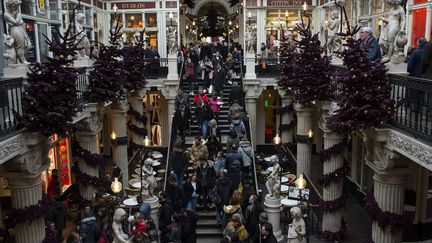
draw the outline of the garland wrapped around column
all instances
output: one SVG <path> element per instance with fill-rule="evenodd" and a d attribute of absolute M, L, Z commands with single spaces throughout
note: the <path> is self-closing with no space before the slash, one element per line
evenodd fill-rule
<path fill-rule="evenodd" d="M 87 164 L 90 166 L 95 167 L 99 167 L 104 164 L 104 160 L 103 155 L 99 154 L 94 154 L 87 150 L 81 147 L 79 143 L 75 138 L 71 139 L 71 146 L 73 154 L 81 159 Z"/>
<path fill-rule="evenodd" d="M 34 220 L 42 217 L 46 219 L 49 217 L 49 213 L 51 205 L 50 206 L 50 201 L 46 195 L 47 194 L 43 194 L 42 199 L 35 205 L 30 206 L 23 208 L 13 208 L 7 211 L 6 212 L 3 218 L 3 222 L 6 229 L 10 229 L 15 227 L 19 223 L 26 222 L 30 223 Z"/>
<path fill-rule="evenodd" d="M 281 134 L 286 131 L 290 131 L 294 129 L 297 123 L 296 117 L 294 113 L 293 116 L 293 120 L 290 121 L 292 122 L 285 124 L 280 124 L 279 127 L 279 133 Z M 292 113 L 294 112 L 294 108 L 293 104 L 292 104 L 285 106 L 276 111 L 281 116 L 288 113 Z"/>
<path fill-rule="evenodd" d="M 134 118 L 137 122 L 139 122 L 143 124 L 142 128 L 137 126 L 133 124 L 132 119 L 129 120 L 127 124 L 127 129 L 131 132 L 142 136 L 143 137 L 147 136 L 148 132 L 146 128 L 147 123 L 148 119 L 145 115 L 141 114 L 135 110 L 131 104 L 129 102 L 129 108 L 127 112 L 129 116 Z M 134 151 L 139 149 L 143 147 L 143 145 L 139 145 L 131 140 L 129 142 L 129 147 Z"/>
<path fill-rule="evenodd" d="M 109 184 L 110 182 L 104 178 L 91 176 L 87 174 L 82 172 L 79 168 L 77 163 L 75 163 L 71 168 L 71 172 L 74 174 L 76 182 L 77 182 L 84 185 L 92 185 L 96 187 L 107 185 L 107 183 Z"/>

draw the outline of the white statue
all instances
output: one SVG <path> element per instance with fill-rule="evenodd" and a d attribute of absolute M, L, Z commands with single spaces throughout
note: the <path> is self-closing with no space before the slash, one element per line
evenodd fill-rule
<path fill-rule="evenodd" d="M 401 0 L 388 0 L 392 7 L 388 14 L 388 18 L 384 17 L 380 17 L 383 23 L 379 40 L 379 44 L 383 51 L 383 57 L 382 62 L 387 61 L 391 58 L 394 53 L 396 43 L 397 36 L 400 34 L 405 34 L 405 12 L 401 5 L 400 6 Z"/>
<path fill-rule="evenodd" d="M 3 55 L 5 59 L 7 64 L 16 64 L 16 52 L 14 46 L 14 40 L 10 35 L 4 34 L 3 35 L 3 42 L 5 46 L 4 54 Z"/>
<path fill-rule="evenodd" d="M 76 17 L 76 30 L 75 34 L 77 34 L 76 39 L 78 43 L 78 48 L 82 48 L 83 49 L 79 50 L 80 57 L 89 57 L 90 55 L 90 42 L 86 34 L 84 27 L 85 15 L 82 13 L 78 13 Z"/>
<path fill-rule="evenodd" d="M 266 186 L 270 196 L 268 197 L 273 198 L 279 198 L 280 194 L 280 186 L 281 188 L 280 179 L 280 175 L 279 175 L 281 168 L 278 162 L 278 158 L 276 155 L 272 155 L 270 160 L 271 160 L 273 167 L 273 169 L 267 179 Z"/>
<path fill-rule="evenodd" d="M 407 43 L 408 43 L 408 39 L 405 32 L 400 32 L 397 37 L 395 43 L 395 48 L 393 56 L 391 58 L 391 62 L 397 64 L 401 63 L 405 61 L 404 48 Z"/>
<path fill-rule="evenodd" d="M 174 55 L 177 51 L 177 40 L 176 27 L 172 26 L 168 27 L 167 37 L 168 53 L 173 53 Z"/>
<path fill-rule="evenodd" d="M 254 43 L 255 45 L 254 39 L 253 32 L 249 30 L 245 33 L 246 50 L 250 53 L 254 53 Z"/>
<path fill-rule="evenodd" d="M 340 18 L 339 13 L 336 9 L 330 12 L 330 13 L 328 25 L 328 30 L 327 49 L 329 56 L 335 52 L 341 51 L 340 50 L 342 46 L 342 45 L 340 37 L 338 34 L 340 26 Z"/>
<path fill-rule="evenodd" d="M 153 174 L 153 166 L 152 168 L 153 160 L 149 158 L 144 161 L 144 166 L 142 167 L 143 179 L 143 185 L 146 185 L 146 187 L 143 186 L 143 191 L 142 195 L 144 200 L 148 199 L 154 195 L 154 189 L 156 188 L 157 184 L 156 180 Z"/>
<path fill-rule="evenodd" d="M 301 209 L 298 207 L 294 207 L 290 209 L 291 216 L 293 220 L 291 224 L 289 224 L 288 234 L 287 236 L 288 240 L 287 243 L 304 243 L 305 241 L 306 229 L 306 225 L 304 220 L 302 217 L 301 213 Z"/>
<path fill-rule="evenodd" d="M 27 52 L 31 49 L 31 42 L 29 37 L 26 31 L 25 24 L 21 17 L 21 13 L 19 11 L 21 0 L 9 0 L 5 2 L 6 7 L 4 15 L 4 18 L 6 22 L 9 36 L 13 39 L 13 44 L 15 51 L 16 56 L 15 63 L 27 64 L 26 57 Z"/>
<path fill-rule="evenodd" d="M 114 238 L 113 243 L 130 243 L 132 242 L 128 235 L 127 234 L 123 232 L 122 222 L 124 221 L 126 215 L 126 211 L 124 209 L 120 208 L 118 208 L 117 210 L 116 208 L 113 218 L 112 229 L 114 234 Z"/>

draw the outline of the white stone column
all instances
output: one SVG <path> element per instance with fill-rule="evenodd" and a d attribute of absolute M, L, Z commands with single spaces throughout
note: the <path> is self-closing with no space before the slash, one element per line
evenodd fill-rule
<path fill-rule="evenodd" d="M 404 201 L 405 181 L 406 177 L 402 174 L 380 173 L 376 171 L 373 177 L 374 181 L 374 197 L 382 211 L 387 211 L 393 213 L 399 214 L 403 214 Z M 391 233 L 389 227 L 384 231 L 379 227 L 377 222 L 373 222 L 372 227 L 372 238 L 375 243 L 398 243 L 402 241 L 402 232 Z"/>
<path fill-rule="evenodd" d="M 312 129 L 311 119 L 312 115 L 312 109 L 309 104 L 308 106 L 304 106 L 297 103 L 294 105 L 297 115 L 297 178 L 303 172 L 309 179 L 310 177 L 312 149 L 312 143 L 308 137 L 308 133 L 310 129 Z"/>
<path fill-rule="evenodd" d="M 170 80 L 179 80 L 179 76 L 177 70 L 177 58 L 176 54 L 168 54 L 168 74 L 167 79 Z"/>
<path fill-rule="evenodd" d="M 247 52 L 245 56 L 245 57 L 246 72 L 244 78 L 247 79 L 255 79 L 257 78 L 255 70 L 255 53 L 253 53 Z"/>
<path fill-rule="evenodd" d="M 341 228 L 342 216 L 342 209 L 331 212 L 325 212 L 323 215 L 322 227 L 322 231 L 338 232 Z M 338 198 L 342 195 L 343 189 L 343 178 L 337 182 L 333 182 L 323 187 L 323 201 L 330 201 L 334 200 Z M 341 167 L 342 167 L 344 160 L 343 153 L 339 153 L 331 156 L 330 160 L 323 162 L 323 175 L 333 172 Z M 324 132 L 324 149 L 328 149 L 342 142 L 345 136 L 326 130 Z"/>
<path fill-rule="evenodd" d="M 160 205 L 158 199 L 158 197 L 154 196 L 152 197 L 148 199 L 147 199 L 143 201 L 147 203 L 150 205 L 151 211 L 150 215 L 153 220 L 155 224 L 157 229 L 159 228 L 159 219 L 158 214 Z"/>
<path fill-rule="evenodd" d="M 281 231 L 280 224 L 281 204 L 281 199 L 269 198 L 271 197 L 266 196 L 265 198 L 264 207 L 265 205 L 264 211 L 267 213 L 268 217 L 268 222 L 272 224 L 273 228 L 273 233 L 277 240 L 279 242 L 283 240 L 283 237 Z"/>
<path fill-rule="evenodd" d="M 292 129 L 286 130 L 282 132 L 281 133 L 281 138 L 283 143 L 288 143 L 293 141 L 294 128 Z M 282 119 L 281 124 L 290 124 L 293 120 L 293 112 L 286 112 L 282 114 Z M 283 96 L 282 99 L 282 108 L 286 107 L 292 104 L 293 104 L 293 100 L 292 96 Z"/>
<path fill-rule="evenodd" d="M 80 132 L 75 135 L 80 146 L 84 149 L 92 153 L 99 153 L 97 137 L 97 133 L 87 132 Z M 91 166 L 86 163 L 81 159 L 78 159 L 78 165 L 79 169 L 84 173 L 94 177 L 99 177 L 99 173 L 100 167 Z M 93 194 L 97 189 L 96 187 L 90 184 L 86 185 L 80 185 L 80 193 L 82 197 L 88 200 L 92 200 Z"/>
<path fill-rule="evenodd" d="M 130 101 L 131 105 L 135 111 L 136 111 L 141 115 L 143 115 L 143 100 L 142 96 L 138 95 L 130 97 Z M 132 140 L 135 144 L 142 145 L 143 145 L 144 136 L 132 132 Z M 137 121 L 132 115 L 131 117 L 132 123 L 138 127 L 139 128 L 144 128 L 144 124 L 140 121 Z"/>
<path fill-rule="evenodd" d="M 257 109 L 256 111 L 257 103 L 257 98 L 255 97 L 246 97 L 246 105 L 247 113 L 249 116 L 250 125 L 251 125 L 250 129 L 251 137 L 250 139 L 253 146 L 256 146 L 256 132 L 257 134 L 256 125 L 256 117 Z"/>
<path fill-rule="evenodd" d="M 172 118 L 174 114 L 175 110 L 175 101 L 174 97 L 170 97 L 166 100 L 168 101 L 167 104 L 168 108 L 167 106 L 168 115 L 167 113 L 168 119 L 168 126 L 170 130 L 172 126 Z"/>
<path fill-rule="evenodd" d="M 127 141 L 126 112 L 122 107 L 118 109 L 111 109 L 111 120 L 112 130 L 116 133 L 117 137 L 117 141 L 113 141 L 112 150 L 112 158 L 113 160 L 121 170 L 122 174 L 122 182 L 123 186 L 127 186 L 128 181 L 128 162 L 127 145 Z"/>

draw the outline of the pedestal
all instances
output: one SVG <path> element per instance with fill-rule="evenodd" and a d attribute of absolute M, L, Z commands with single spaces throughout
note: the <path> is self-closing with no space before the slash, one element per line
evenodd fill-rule
<path fill-rule="evenodd" d="M 170 80 L 179 80 L 179 76 L 177 70 L 177 56 L 174 54 L 168 54 L 168 74 L 167 79 Z"/>
<path fill-rule="evenodd" d="M 37 205 L 42 198 L 41 175 L 42 169 L 40 172 L 35 174 L 19 173 L 13 173 L 6 175 L 11 191 L 11 200 L 13 208 L 23 208 L 34 205 Z M 16 243 L 22 243 L 41 242 L 45 237 L 45 222 L 43 217 L 36 219 L 32 220 L 31 223 L 27 222 L 22 222 L 17 224 L 14 229 L 15 233 Z"/>
<path fill-rule="evenodd" d="M 270 198 L 268 193 L 265 198 L 265 200 L 264 204 L 265 208 L 264 209 L 268 216 L 269 223 L 271 223 L 273 227 L 273 233 L 277 240 L 279 242 L 283 240 L 283 237 L 281 231 L 280 224 L 281 204 L 281 198 Z"/>
<path fill-rule="evenodd" d="M 253 53 L 246 53 L 245 60 L 246 68 L 246 72 L 244 78 L 247 79 L 256 79 L 255 64 L 255 54 Z"/>
<path fill-rule="evenodd" d="M 405 181 L 405 176 L 398 174 L 381 174 L 376 172 L 373 177 L 374 181 L 374 196 L 379 206 L 382 210 L 398 214 L 403 214 L 404 201 Z M 395 233 L 390 232 L 390 229 L 388 228 L 384 231 L 379 227 L 377 222 L 374 221 L 372 225 L 372 238 L 375 243 L 398 243 L 402 241 L 402 233 L 403 232 L 399 231 Z"/>
<path fill-rule="evenodd" d="M 74 67 L 78 68 L 81 67 L 89 67 L 93 65 L 93 61 L 90 58 L 86 57 L 82 57 L 76 60 L 74 60 Z"/>
<path fill-rule="evenodd" d="M 159 228 L 158 215 L 160 205 L 156 196 L 153 196 L 152 198 L 145 200 L 144 201 L 144 202 L 149 204 L 151 208 L 151 217 L 153 220 L 156 226 L 156 230 L 157 229 Z"/>
<path fill-rule="evenodd" d="M 325 212 L 323 215 L 322 231 L 338 232 L 341 228 L 342 216 L 342 209 L 331 212 Z M 330 201 L 334 200 L 338 198 L 342 195 L 343 189 L 343 180 L 339 180 L 341 181 L 331 183 L 323 187 L 323 201 Z M 329 161 L 324 161 L 323 166 L 323 174 L 327 174 L 333 172 L 343 166 L 344 157 L 343 159 L 343 153 L 332 155 Z M 324 131 L 324 149 L 328 149 L 339 143 L 343 141 L 344 137 L 338 134 L 328 131 Z"/>
<path fill-rule="evenodd" d="M 332 55 L 331 64 L 337 66 L 343 66 L 343 60 L 335 55 Z"/>
<path fill-rule="evenodd" d="M 87 150 L 92 153 L 98 153 L 98 149 L 97 134 L 89 132 L 88 133 L 82 132 L 77 134 L 77 140 L 82 148 Z M 79 158 L 78 163 L 79 169 L 84 173 L 95 177 L 99 177 L 99 170 L 100 168 L 89 165 Z M 80 185 L 80 192 L 81 196 L 90 201 L 93 197 L 93 193 L 98 189 L 94 186 L 90 184 L 86 185 Z"/>
<path fill-rule="evenodd" d="M 111 110 L 111 120 L 112 130 L 116 133 L 117 137 L 116 141 L 113 141 L 112 150 L 112 156 L 113 160 L 121 170 L 122 176 L 122 182 L 123 186 L 127 186 L 129 181 L 128 174 L 128 165 L 127 142 L 127 138 L 126 115 L 126 111 L 118 109 L 113 109 L 115 110 Z"/>
<path fill-rule="evenodd" d="M 26 64 L 8 64 L 8 66 L 4 68 L 4 77 L 27 77 L 28 72 L 30 72 L 28 66 L 30 65 Z"/>
<path fill-rule="evenodd" d="M 312 109 L 310 106 L 310 104 L 305 106 L 299 104 L 295 104 L 295 109 L 297 112 L 297 179 L 302 172 L 310 179 L 311 160 L 312 152 L 312 142 L 310 138 L 308 138 L 308 133 L 310 129 L 312 129 L 311 119 L 312 115 Z"/>
<path fill-rule="evenodd" d="M 391 74 L 408 75 L 407 68 L 407 63 L 402 62 L 402 63 L 397 64 L 389 62 L 385 64 L 386 68 L 388 68 L 388 72 L 386 73 Z"/>

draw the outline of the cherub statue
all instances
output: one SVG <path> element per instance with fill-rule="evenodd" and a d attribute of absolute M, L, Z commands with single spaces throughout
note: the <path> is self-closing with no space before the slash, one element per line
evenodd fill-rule
<path fill-rule="evenodd" d="M 173 26 L 169 26 L 167 30 L 167 35 L 168 53 L 172 53 L 175 54 L 177 50 L 177 41 L 176 28 Z"/>
<path fill-rule="evenodd" d="M 13 40 L 13 46 L 15 50 L 15 63 L 27 64 L 26 57 L 27 52 L 31 49 L 31 42 L 26 30 L 24 21 L 22 20 L 21 15 L 19 11 L 21 0 L 7 0 L 5 4 L 6 6 L 4 16 L 8 29 L 8 34 Z"/>
<path fill-rule="evenodd" d="M 333 54 L 335 52 L 340 51 L 342 45 L 341 40 L 338 34 L 338 33 L 340 26 L 340 18 L 338 10 L 334 10 L 330 12 L 328 26 L 328 28 L 327 50 L 329 55 Z"/>
<path fill-rule="evenodd" d="M 278 158 L 276 155 L 272 155 L 270 160 L 273 166 L 273 170 L 270 174 L 267 179 L 266 186 L 270 196 L 268 197 L 273 198 L 279 198 L 280 194 L 280 186 L 281 188 L 280 179 L 280 175 L 279 175 L 281 168 L 278 162 Z"/>
<path fill-rule="evenodd" d="M 3 55 L 5 59 L 7 64 L 16 64 L 16 52 L 14 46 L 14 40 L 10 35 L 4 34 L 3 35 L 3 40 L 5 47 L 5 49 Z"/>
<path fill-rule="evenodd" d="M 79 50 L 79 53 L 81 57 L 89 57 L 90 55 L 90 42 L 87 36 L 85 31 L 84 26 L 85 15 L 82 13 L 78 13 L 76 17 L 76 35 L 77 35 L 76 39 L 78 43 L 78 48 L 83 48 Z"/>
<path fill-rule="evenodd" d="M 121 208 L 117 208 L 115 211 L 113 218 L 112 229 L 113 229 L 114 237 L 113 243 L 131 243 L 132 241 L 127 234 L 123 232 L 123 226 L 122 224 L 124 220 L 126 215 L 126 211 L 125 210 Z"/>
<path fill-rule="evenodd" d="M 253 32 L 250 30 L 248 30 L 245 34 L 246 50 L 250 53 L 254 53 L 254 39 Z"/>
<path fill-rule="evenodd" d="M 305 222 L 302 217 L 301 209 L 298 207 L 294 207 L 290 209 L 291 216 L 293 220 L 291 224 L 289 224 L 288 234 L 287 236 L 288 240 L 287 243 L 304 243 L 305 241 L 306 230 L 306 226 Z"/>
<path fill-rule="evenodd" d="M 401 1 L 399 0 L 386 0 L 392 7 L 389 12 L 387 17 L 380 17 L 383 23 L 379 40 L 379 44 L 383 52 L 383 57 L 382 61 L 384 62 L 390 60 L 390 59 L 394 53 L 396 43 L 395 43 L 397 36 L 401 33 L 405 34 L 405 12 L 402 6 L 400 5 Z"/>
<path fill-rule="evenodd" d="M 147 190 L 148 192 L 148 198 L 152 197 L 154 194 L 154 189 L 155 189 L 157 185 L 156 180 L 153 174 L 153 166 L 152 168 L 153 161 L 151 158 L 147 158 L 144 162 L 144 166 L 142 167 L 143 179 L 143 186 L 144 184 L 148 184 L 146 191 Z M 144 190 L 146 188 L 143 188 L 143 192 Z M 147 198 L 142 198 L 145 199 Z"/>

